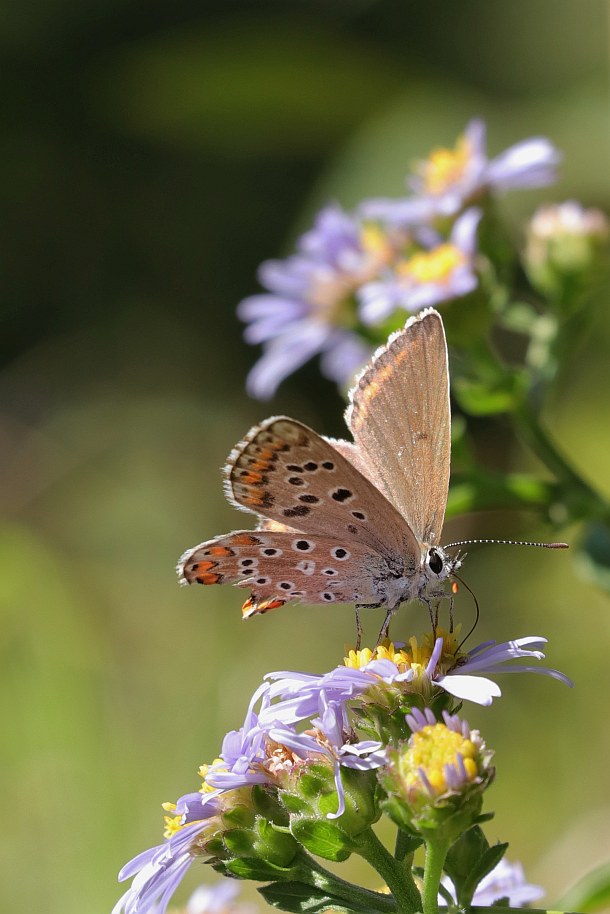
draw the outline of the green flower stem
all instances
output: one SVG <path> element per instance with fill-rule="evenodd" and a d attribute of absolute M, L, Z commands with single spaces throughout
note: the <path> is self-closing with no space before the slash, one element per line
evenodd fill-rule
<path fill-rule="evenodd" d="M 421 897 L 409 868 L 405 867 L 404 862 L 396 860 L 384 846 L 370 827 L 358 837 L 358 846 L 355 850 L 378 872 L 389 888 L 396 902 L 398 914 L 411 914 L 416 911 L 421 911 Z"/>
<path fill-rule="evenodd" d="M 346 902 L 346 907 L 358 912 L 368 912 L 368 914 L 397 914 L 397 905 L 392 896 L 369 890 L 344 880 L 324 867 L 316 860 L 304 851 L 298 865 L 295 879 L 321 890 Z"/>
<path fill-rule="evenodd" d="M 439 909 L 438 902 L 438 893 L 445 860 L 451 843 L 449 839 L 440 837 L 432 840 L 426 839 L 426 848 L 423 887 L 422 892 L 423 914 L 438 914 Z"/>
<path fill-rule="evenodd" d="M 409 849 L 412 839 L 410 835 L 402 829 L 398 829 L 396 839 L 394 857 L 397 862 L 405 861 L 408 856 L 412 861 L 413 853 L 409 854 Z"/>
<path fill-rule="evenodd" d="M 564 490 L 564 498 L 567 494 L 568 507 L 579 517 L 609 517 L 610 508 L 601 496 L 584 480 L 559 451 L 555 444 L 540 423 L 535 411 L 524 403 L 514 414 L 517 428 L 532 449 L 547 467 L 553 473 Z"/>

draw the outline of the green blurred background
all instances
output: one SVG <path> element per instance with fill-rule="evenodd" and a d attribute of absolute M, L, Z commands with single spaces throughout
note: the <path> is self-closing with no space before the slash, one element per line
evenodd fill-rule
<path fill-rule="evenodd" d="M 321 671 L 335 665 L 354 632 L 350 608 L 292 608 L 241 624 L 241 593 L 230 589 L 178 590 L 173 567 L 183 548 L 244 522 L 223 500 L 219 470 L 228 452 L 250 425 L 273 412 L 287 412 L 329 434 L 342 434 L 341 399 L 311 365 L 286 383 L 270 406 L 247 399 L 243 380 L 257 353 L 243 344 L 234 305 L 257 288 L 254 271 L 264 257 L 285 255 L 318 206 L 334 198 L 349 207 L 367 195 L 400 195 L 408 164 L 436 144 L 451 143 L 473 115 L 487 118 L 492 154 L 531 134 L 547 134 L 566 153 L 561 184 L 544 192 L 513 194 L 502 207 L 514 226 L 541 201 L 574 197 L 610 210 L 607 5 L 597 0 L 460 0 L 358 0 L 129 3 L 125 0 L 36 0 L 4 6 L 0 18 L 3 67 L 0 148 L 2 176 L 0 437 L 2 502 L 0 608 L 3 807 L 8 820 L 0 867 L 2 910 L 71 914 L 107 912 L 120 893 L 115 874 L 128 857 L 160 840 L 160 803 L 198 786 L 197 766 L 216 755 L 225 730 L 241 725 L 248 699 L 266 670 L 288 668 Z M 467 709 L 497 751 L 498 779 L 488 799 L 497 812 L 488 837 L 512 841 L 511 854 L 555 897 L 582 872 L 610 855 L 610 735 L 607 719 L 610 600 L 583 579 L 568 554 L 488 548 L 471 552 L 464 572 L 484 611 L 475 641 L 542 633 L 550 638 L 549 661 L 576 679 L 575 691 L 538 677 L 504 678 L 505 696 L 490 709 Z M 584 474 L 608 495 L 610 324 L 607 293 L 591 305 L 593 333 L 565 366 L 545 415 L 560 444 Z M 445 536 L 548 536 L 532 516 L 500 513 L 451 522 Z M 425 630 L 425 610 L 406 608 L 394 636 Z M 493 424 L 477 423 L 481 458 L 494 466 Z M 502 460 L 506 468 L 530 467 L 517 444 Z M 350 875 L 376 887 L 375 875 L 350 862 Z M 472 604 L 462 595 L 458 612 L 471 619 Z M 367 622 L 372 637 L 381 621 L 376 615 Z"/>

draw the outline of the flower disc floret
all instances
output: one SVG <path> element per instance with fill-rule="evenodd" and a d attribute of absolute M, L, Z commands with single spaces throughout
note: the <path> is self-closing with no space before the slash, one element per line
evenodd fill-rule
<path fill-rule="evenodd" d="M 478 774 L 477 760 L 477 747 L 473 741 L 450 729 L 445 724 L 437 723 L 433 725 L 427 725 L 412 736 L 408 751 L 399 757 L 399 770 L 408 792 L 423 789 L 435 796 L 439 796 L 455 785 L 457 778 L 472 782 Z"/>

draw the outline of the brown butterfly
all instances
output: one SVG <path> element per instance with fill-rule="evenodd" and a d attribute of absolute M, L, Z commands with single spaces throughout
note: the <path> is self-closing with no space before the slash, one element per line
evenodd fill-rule
<path fill-rule="evenodd" d="M 206 541 L 184 553 L 177 568 L 182 583 L 230 583 L 252 590 L 242 609 L 244 617 L 273 610 L 287 603 L 354 603 L 358 607 L 386 607 L 386 628 L 391 614 L 403 602 L 419 599 L 429 604 L 445 596 L 445 583 L 460 561 L 449 558 L 439 544 L 447 500 L 450 462 L 450 416 L 447 350 L 441 316 L 431 308 L 410 319 L 404 329 L 392 335 L 360 375 L 350 393 L 346 421 L 355 442 L 324 438 L 303 424 L 286 417 L 272 417 L 255 426 L 231 452 L 224 471 L 226 496 L 236 507 L 259 516 L 260 530 L 241 530 Z"/>
<path fill-rule="evenodd" d="M 441 317 L 431 308 L 413 317 L 376 352 L 351 389 L 345 419 L 354 441 L 328 439 L 290 417 L 272 417 L 253 427 L 230 454 L 224 471 L 226 497 L 238 508 L 259 516 L 259 530 L 242 530 L 214 538 L 184 552 L 177 567 L 181 583 L 219 584 L 228 582 L 252 591 L 241 609 L 245 618 L 281 607 L 288 602 L 316 604 L 355 603 L 360 643 L 359 607 L 385 607 L 386 617 L 379 638 L 386 636 L 392 614 L 402 603 L 417 599 L 427 604 L 434 624 L 439 601 L 447 595 L 447 581 L 460 565 L 460 559 L 449 557 L 440 542 L 448 494 L 451 428 L 447 347 Z"/>

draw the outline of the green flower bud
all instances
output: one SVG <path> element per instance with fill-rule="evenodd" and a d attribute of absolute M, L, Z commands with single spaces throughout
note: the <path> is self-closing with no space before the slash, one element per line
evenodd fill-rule
<path fill-rule="evenodd" d="M 585 209 L 576 201 L 568 201 L 561 204 L 542 207 L 533 216 L 527 229 L 527 237 L 524 255 L 524 264 L 532 285 L 547 297 L 571 304 L 601 280 L 607 271 L 607 259 L 610 234 L 610 226 L 604 213 L 596 209 Z"/>

